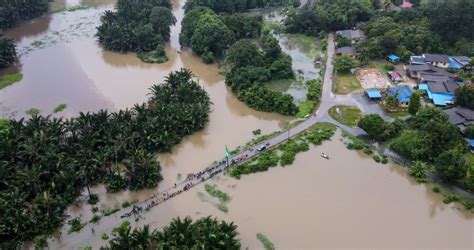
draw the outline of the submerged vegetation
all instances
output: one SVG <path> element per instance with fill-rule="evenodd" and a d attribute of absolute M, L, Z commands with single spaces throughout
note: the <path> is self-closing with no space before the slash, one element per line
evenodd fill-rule
<path fill-rule="evenodd" d="M 334 106 L 329 109 L 329 115 L 334 119 L 342 124 L 353 127 L 355 127 L 360 119 L 362 118 L 362 112 L 359 108 L 352 106 Z"/>
<path fill-rule="evenodd" d="M 14 83 L 22 80 L 23 79 L 23 75 L 20 73 L 15 73 L 17 74 L 12 74 L 8 75 L 0 76 L 0 90 L 8 86 L 13 84 Z"/>
<path fill-rule="evenodd" d="M 228 223 L 224 221 L 219 221 L 210 217 L 205 217 L 194 221 L 188 217 L 183 220 L 179 218 L 174 219 L 160 231 L 150 229 L 148 225 L 138 228 L 132 229 L 128 221 L 123 222 L 119 227 L 113 229 L 111 238 L 106 246 L 100 249 L 224 249 L 235 250 L 240 249 L 241 245 L 237 237 L 238 236 L 237 227 L 232 223 Z"/>
<path fill-rule="evenodd" d="M 0 210 L 3 214 L 0 235 L 1 248 L 15 248 L 21 241 L 32 239 L 37 235 L 50 233 L 62 223 L 64 210 L 80 193 L 85 186 L 90 197 L 89 186 L 95 183 L 104 183 L 108 185 L 118 182 L 124 184 L 113 191 L 128 187 L 132 189 L 149 188 L 155 186 L 162 179 L 159 162 L 155 158 L 154 152 L 169 152 L 173 146 L 180 142 L 182 138 L 202 128 L 208 122 L 211 102 L 206 92 L 192 79 L 193 75 L 189 70 L 183 69 L 169 74 L 163 84 L 152 86 L 149 100 L 130 109 L 109 113 L 103 110 L 95 113 L 81 113 L 79 117 L 68 119 L 46 117 L 36 114 L 27 120 L 12 120 L 1 123 L 0 152 Z"/>
<path fill-rule="evenodd" d="M 66 110 L 67 104 L 62 103 L 63 104 L 61 104 L 58 105 L 54 108 L 53 113 L 57 113 L 62 112 L 65 108 Z"/>
<path fill-rule="evenodd" d="M 328 140 L 333 136 L 336 129 L 334 125 L 323 123 L 319 123 L 314 125 L 309 129 L 299 134 L 288 141 L 282 143 L 277 148 L 268 150 L 249 160 L 229 170 L 229 175 L 237 179 L 240 179 L 242 175 L 267 171 L 269 168 L 278 166 L 279 163 L 282 166 L 290 165 L 294 160 L 298 153 L 308 151 L 310 143 L 314 145 L 320 145 L 323 141 Z"/>
<path fill-rule="evenodd" d="M 265 249 L 266 250 L 274 250 L 276 249 L 274 245 L 265 235 L 261 233 L 257 233 L 256 237 L 263 245 Z"/>
<path fill-rule="evenodd" d="M 117 2 L 115 13 L 107 10 L 101 18 L 101 24 L 97 29 L 97 33 L 98 41 L 105 49 L 115 51 L 126 52 L 131 51 L 140 53 L 139 58 L 148 63 L 159 63 L 167 61 L 167 57 L 164 54 L 164 43 L 170 40 L 170 26 L 175 24 L 176 20 L 171 10 L 171 4 L 169 0 L 121 0 Z"/>

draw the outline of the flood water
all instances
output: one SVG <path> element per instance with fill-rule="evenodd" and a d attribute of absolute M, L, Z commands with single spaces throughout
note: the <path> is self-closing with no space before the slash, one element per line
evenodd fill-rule
<path fill-rule="evenodd" d="M 224 176 L 213 182 L 232 196 L 228 214 L 218 211 L 213 205 L 198 198 L 197 191 L 203 192 L 202 186 L 192 190 L 153 209 L 134 225 L 150 224 L 154 227 L 161 227 L 177 216 L 191 216 L 196 218 L 209 214 L 238 224 L 242 244 L 256 250 L 262 248 L 254 234 L 262 232 L 280 249 L 341 247 L 348 248 L 434 248 L 473 248 L 474 226 L 472 216 L 442 203 L 440 198 L 432 193 L 429 187 L 413 183 L 404 170 L 398 167 L 381 165 L 355 152 L 348 151 L 336 137 L 334 140 L 299 156 L 292 166 L 274 168 L 267 172 L 243 177 L 238 181 Z M 280 130 L 291 118 L 252 110 L 238 100 L 226 86 L 217 66 L 204 64 L 192 52 L 180 49 L 178 39 L 185 1 L 173 0 L 173 10 L 178 22 L 172 29 L 171 41 L 167 46 L 168 62 L 160 65 L 144 64 L 132 53 L 124 54 L 103 51 L 94 37 L 101 13 L 113 7 L 114 0 L 55 0 L 58 6 L 70 7 L 79 4 L 94 6 L 84 10 L 66 11 L 41 18 L 8 31 L 7 35 L 17 40 L 20 56 L 20 66 L 5 71 L 20 70 L 24 76 L 23 80 L 0 91 L 0 105 L 3 115 L 25 116 L 24 111 L 34 106 L 47 115 L 61 102 L 69 106 L 59 115 L 70 117 L 80 112 L 123 109 L 146 100 L 149 86 L 160 83 L 169 72 L 184 67 L 191 69 L 209 94 L 214 105 L 209 124 L 204 130 L 189 137 L 173 149 L 172 153 L 159 155 L 164 180 L 157 189 L 107 194 L 103 186 L 95 186 L 92 191 L 100 195 L 99 207 L 119 207 L 123 201 L 143 200 L 157 190 L 173 185 L 179 174 L 183 176 L 201 170 L 212 162 L 223 157 L 225 144 L 232 149 L 249 141 L 253 130 L 262 129 L 263 134 Z M 81 246 L 90 245 L 95 249 L 106 243 L 99 238 L 102 232 L 110 233 L 120 222 L 119 213 L 102 219 L 98 225 L 89 224 L 79 233 L 67 234 L 67 227 L 61 228 L 50 243 L 50 249 L 76 249 Z M 73 217 L 81 215 L 84 222 L 92 217 L 89 205 L 70 206 L 66 213 Z M 297 56 L 306 49 L 281 40 L 285 52 L 293 56 L 296 67 L 299 67 Z M 323 150 L 333 158 L 329 162 L 318 156 Z M 95 234 L 90 230 L 94 226 Z"/>
<path fill-rule="evenodd" d="M 130 221 L 133 226 L 149 224 L 154 228 L 159 228 L 167 224 L 175 217 L 191 216 L 195 219 L 210 215 L 228 221 L 233 221 L 238 227 L 243 248 L 262 249 L 262 245 L 256 238 L 256 233 L 263 233 L 273 242 L 278 249 L 327 249 L 331 248 L 370 249 L 388 248 L 393 249 L 473 249 L 474 220 L 473 213 L 465 213 L 454 205 L 444 205 L 439 195 L 433 193 L 430 186 L 417 184 L 407 175 L 406 169 L 393 164 L 383 165 L 358 152 L 346 150 L 338 134 L 332 140 L 297 156 L 295 163 L 290 166 L 273 168 L 266 172 L 245 176 L 239 181 L 226 176 L 220 176 L 210 182 L 231 196 L 231 200 L 228 204 L 229 211 L 226 215 L 210 203 L 201 201 L 198 197 L 198 192 L 205 193 L 203 186 L 199 186 L 174 198 L 144 214 L 138 222 Z M 91 231 L 91 225 L 87 225 L 81 232 L 67 236 L 64 231 L 62 240 L 51 242 L 51 248 L 75 248 L 86 245 L 96 248 L 107 243 L 99 238 L 102 232 L 109 232 L 122 221 L 113 215 L 94 225 L 95 235 Z M 319 156 L 322 151 L 332 156 L 330 161 Z"/>

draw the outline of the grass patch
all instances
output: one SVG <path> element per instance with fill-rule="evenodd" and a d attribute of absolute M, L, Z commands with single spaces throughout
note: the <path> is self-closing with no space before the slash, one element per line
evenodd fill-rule
<path fill-rule="evenodd" d="M 100 221 L 101 217 L 99 215 L 95 214 L 94 214 L 90 221 L 89 222 L 89 223 L 93 223 L 96 224 Z"/>
<path fill-rule="evenodd" d="M 257 233 L 256 237 L 263 245 L 266 250 L 272 250 L 276 249 L 274 245 L 265 235 L 261 233 Z"/>
<path fill-rule="evenodd" d="M 451 202 L 456 202 L 460 201 L 460 197 L 458 195 L 454 195 L 450 194 L 448 196 L 447 194 L 443 200 L 443 203 L 448 204 L 453 203 Z"/>
<path fill-rule="evenodd" d="M 23 79 L 23 75 L 21 73 L 17 73 L 15 74 L 11 74 L 5 75 L 0 77 L 0 90 L 8 86 L 13 84 L 14 83 L 22 80 Z"/>
<path fill-rule="evenodd" d="M 55 113 L 62 112 L 67 106 L 68 105 L 63 103 L 58 105 L 53 109 L 53 113 Z"/>
<path fill-rule="evenodd" d="M 153 51 L 149 52 L 142 52 L 137 54 L 138 58 L 143 62 L 145 63 L 156 64 L 164 63 L 168 61 L 169 60 L 167 56 L 165 55 L 159 55 L 156 51 Z"/>
<path fill-rule="evenodd" d="M 361 87 L 360 83 L 356 77 L 352 74 L 341 74 L 337 73 L 334 77 L 334 90 L 333 88 L 334 93 L 339 94 L 348 94 L 354 91 L 361 89 Z"/>
<path fill-rule="evenodd" d="M 362 114 L 361 110 L 356 107 L 350 106 L 346 106 L 343 105 L 339 106 L 335 106 L 330 108 L 329 111 L 329 115 L 334 119 L 342 124 L 353 127 L 355 127 L 360 119 L 362 118 Z"/>
<path fill-rule="evenodd" d="M 305 118 L 312 114 L 313 111 L 315 107 L 315 103 L 314 102 L 310 100 L 306 100 L 301 103 L 299 107 L 299 110 L 296 116 L 300 118 Z"/>

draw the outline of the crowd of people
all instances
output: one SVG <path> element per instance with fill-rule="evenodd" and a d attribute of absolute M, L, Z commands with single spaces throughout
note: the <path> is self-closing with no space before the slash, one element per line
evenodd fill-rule
<path fill-rule="evenodd" d="M 221 173 L 225 170 L 231 166 L 236 164 L 248 158 L 249 154 L 243 154 L 235 157 L 227 161 L 227 159 L 223 159 L 205 170 L 199 172 L 195 174 L 189 174 L 186 179 L 182 182 L 177 184 L 175 182 L 174 186 L 156 195 L 154 194 L 150 197 L 140 204 L 134 204 L 132 210 L 120 216 L 122 218 L 126 218 L 139 213 L 143 211 L 143 208 L 148 210 L 160 204 L 177 195 L 190 189 L 195 185 L 205 181 L 212 178 L 217 174 Z M 265 144 L 269 146 L 269 143 Z"/>

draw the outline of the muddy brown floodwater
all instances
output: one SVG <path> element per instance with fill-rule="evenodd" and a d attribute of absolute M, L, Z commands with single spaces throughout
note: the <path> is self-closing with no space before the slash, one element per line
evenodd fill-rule
<path fill-rule="evenodd" d="M 417 184 L 408 176 L 406 169 L 393 164 L 383 165 L 356 151 L 348 151 L 340 140 L 340 132 L 332 140 L 297 156 L 295 163 L 290 166 L 273 168 L 266 172 L 245 176 L 239 181 L 226 176 L 215 177 L 210 183 L 232 196 L 228 204 L 229 212 L 226 214 L 220 211 L 211 203 L 201 201 L 197 192 L 205 193 L 203 185 L 182 194 L 143 214 L 143 218 L 136 222 L 132 219 L 131 224 L 138 227 L 148 223 L 154 228 L 159 228 L 167 224 L 175 217 L 190 216 L 194 218 L 211 215 L 227 221 L 232 221 L 237 225 L 243 247 L 251 249 L 262 249 L 262 245 L 256 238 L 256 233 L 263 233 L 273 242 L 278 249 L 328 249 L 337 248 L 360 249 L 378 249 L 382 248 L 399 249 L 473 249 L 474 222 L 472 213 L 465 213 L 454 205 L 446 205 L 442 203 L 441 196 L 432 192 L 430 186 Z M 107 243 L 99 238 L 102 232 L 110 233 L 113 228 L 121 223 L 120 219 L 112 215 L 101 220 L 98 225 L 93 225 L 96 234 L 91 233 L 91 225 L 87 225 L 81 232 L 69 235 L 63 230 L 63 239 L 52 242 L 50 246 L 55 249 L 74 248 L 90 244 L 94 249 Z M 319 157 L 322 152 L 330 154 L 331 161 Z M 122 200 L 106 200 L 111 205 Z"/>
<path fill-rule="evenodd" d="M 224 176 L 211 181 L 232 196 L 228 214 L 219 211 L 211 203 L 201 201 L 196 192 L 204 192 L 202 185 L 145 213 L 135 225 L 150 224 L 154 227 L 162 227 L 178 216 L 191 216 L 195 218 L 212 215 L 238 224 L 242 245 L 251 249 L 263 248 L 254 235 L 260 232 L 266 235 L 280 249 L 345 247 L 344 248 L 473 248 L 473 214 L 467 214 L 450 205 L 444 205 L 439 197 L 433 194 L 428 186 L 414 184 L 402 168 L 392 165 L 380 165 L 356 152 L 348 151 L 336 136 L 332 141 L 298 156 L 294 164 L 285 168 L 278 167 L 264 173 L 245 176 L 239 181 Z M 149 86 L 160 83 L 169 72 L 184 67 L 191 69 L 209 94 L 214 105 L 208 126 L 202 131 L 190 136 L 173 149 L 172 153 L 159 155 L 164 180 L 156 189 L 108 194 L 103 186 L 94 186 L 92 191 L 100 195 L 99 208 L 119 207 L 123 201 L 143 200 L 160 189 L 173 185 L 179 173 L 183 176 L 201 170 L 213 161 L 223 157 L 225 145 L 234 148 L 245 143 L 252 138 L 252 131 L 260 128 L 265 134 L 281 129 L 291 118 L 255 111 L 238 101 L 226 86 L 216 65 L 207 65 L 189 51 L 181 51 L 178 40 L 184 1 L 173 0 L 173 11 L 179 22 L 172 29 L 171 41 L 166 48 L 170 61 L 159 65 L 142 64 L 134 53 L 124 54 L 103 51 L 93 37 L 102 12 L 113 7 L 114 1 L 87 0 L 55 1 L 58 6 L 70 7 L 79 4 L 93 7 L 83 10 L 61 12 L 29 22 L 6 32 L 17 41 L 21 64 L 17 69 L 24 74 L 23 80 L 0 91 L 0 104 L 5 115 L 25 116 L 24 112 L 31 107 L 39 108 L 43 114 L 49 114 L 57 104 L 65 103 L 69 106 L 60 115 L 68 117 L 77 115 L 80 111 L 113 110 L 126 108 L 146 100 Z M 107 243 L 99 238 L 102 232 L 108 233 L 121 222 L 118 213 L 101 219 L 100 224 L 89 224 L 78 233 L 67 234 L 67 226 L 60 228 L 50 242 L 50 249 L 76 249 L 87 244 L 96 248 Z M 84 222 L 93 217 L 88 204 L 71 205 L 66 212 L 72 217 L 81 216 Z M 322 151 L 333 157 L 328 161 L 318 157 Z"/>

